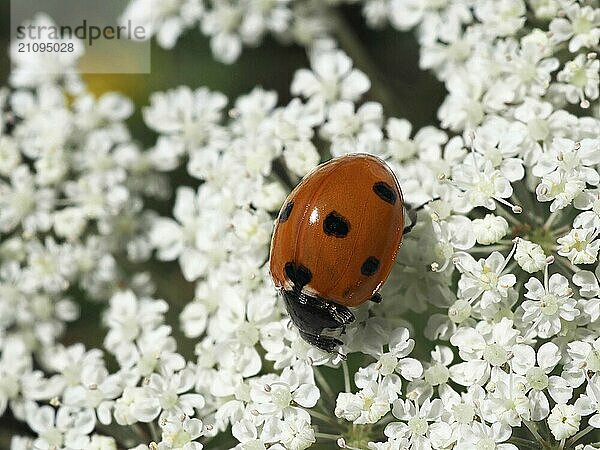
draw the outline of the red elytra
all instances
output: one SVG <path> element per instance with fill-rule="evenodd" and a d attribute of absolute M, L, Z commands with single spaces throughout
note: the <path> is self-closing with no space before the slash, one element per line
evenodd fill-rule
<path fill-rule="evenodd" d="M 324 332 L 306 321 L 318 318 L 319 307 L 341 327 L 353 320 L 353 315 L 345 307 L 354 307 L 377 297 L 377 293 L 387 278 L 392 268 L 402 239 L 404 226 L 404 204 L 399 184 L 392 170 L 380 158 L 365 154 L 352 154 L 333 159 L 319 166 L 305 177 L 286 199 L 277 218 L 271 244 L 270 261 L 270 272 L 275 285 L 284 295 L 288 312 L 300 330 L 312 336 L 309 342 L 320 337 Z M 310 311 L 290 311 L 299 302 Z M 323 329 L 332 329 L 331 321 L 323 325 Z M 350 316 L 339 319 L 339 314 Z M 324 307 L 317 302 L 323 302 L 328 306 Z"/>

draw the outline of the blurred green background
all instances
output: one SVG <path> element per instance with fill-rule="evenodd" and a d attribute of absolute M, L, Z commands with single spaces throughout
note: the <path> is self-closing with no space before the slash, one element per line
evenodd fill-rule
<path fill-rule="evenodd" d="M 140 109 L 147 104 L 150 93 L 186 84 L 193 88 L 203 86 L 225 93 L 231 101 L 257 86 L 277 91 L 280 105 L 290 100 L 289 89 L 295 70 L 309 65 L 305 50 L 297 46 L 284 46 L 267 36 L 258 48 L 244 48 L 241 57 L 233 65 L 225 65 L 214 60 L 211 54 L 208 40 L 195 28 L 182 35 L 174 50 L 165 50 L 152 43 L 151 74 L 129 75 L 93 74 L 83 76 L 91 90 L 97 94 L 109 91 L 119 91 L 131 98 L 136 104 L 136 112 L 129 122 L 133 136 L 145 147 L 153 145 L 157 136 L 143 125 Z M 443 86 L 430 74 L 418 69 L 418 46 L 412 33 L 400 33 L 388 27 L 383 30 L 376 31 L 366 28 L 359 6 L 342 6 L 339 10 L 343 33 L 339 36 L 341 45 L 355 60 L 355 64 L 383 87 L 378 96 L 366 98 L 383 101 L 388 115 L 407 118 L 413 125 L 415 130 L 425 125 L 437 123 L 436 111 L 445 94 Z M 168 320 L 176 326 L 181 308 L 193 298 L 193 285 L 184 281 L 176 263 L 153 262 L 142 268 L 152 271 L 158 289 L 157 296 L 167 299 L 171 306 Z M 82 318 L 69 328 L 63 343 L 84 342 L 88 347 L 101 345 L 104 333 L 90 334 L 90 330 L 100 330 L 101 307 L 81 297 Z M 8 54 L 9 42 L 10 0 L 0 0 L 0 76 L 3 85 L 7 85 L 10 68 Z M 4 415 L 0 420 L 0 449 L 8 447 L 11 434 L 23 426 Z M 198 181 L 187 176 L 183 170 L 173 173 L 172 185 L 197 185 Z M 194 344 L 176 331 L 175 335 L 185 356 L 192 357 Z M 173 209 L 170 202 L 149 204 L 161 214 L 166 215 Z M 333 377 L 335 387 L 343 389 L 341 377 Z M 218 448 L 218 444 L 214 442 L 206 448 Z M 351 366 L 357 366 L 361 361 L 351 361 Z"/>

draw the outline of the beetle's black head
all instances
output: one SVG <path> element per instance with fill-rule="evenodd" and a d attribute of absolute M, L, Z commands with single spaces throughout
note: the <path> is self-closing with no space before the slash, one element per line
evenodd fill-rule
<path fill-rule="evenodd" d="M 344 344 L 338 338 L 344 331 L 346 325 L 354 321 L 354 316 L 348 308 L 317 296 L 312 296 L 298 289 L 283 290 L 282 293 L 288 313 L 292 321 L 298 328 L 303 339 L 312 345 L 329 352 L 333 352 L 335 347 Z"/>

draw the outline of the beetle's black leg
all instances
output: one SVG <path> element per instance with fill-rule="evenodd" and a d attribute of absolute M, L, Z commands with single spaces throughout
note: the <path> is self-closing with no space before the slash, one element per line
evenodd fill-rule
<path fill-rule="evenodd" d="M 439 197 L 435 197 L 416 208 L 407 203 L 404 204 L 407 211 L 407 214 L 409 218 L 411 223 L 403 229 L 403 234 L 407 234 L 411 232 L 417 222 L 417 213 L 430 203 L 436 200 L 439 200 Z"/>
<path fill-rule="evenodd" d="M 379 293 L 375 293 L 369 300 L 375 303 L 381 303 L 382 299 L 382 297 Z"/>
<path fill-rule="evenodd" d="M 300 334 L 303 339 L 310 344 L 330 353 L 334 351 L 337 346 L 343 345 L 343 342 L 338 339 L 332 337 L 319 335 L 310 334 L 300 330 Z"/>
<path fill-rule="evenodd" d="M 403 234 L 407 234 L 411 232 L 417 222 L 417 212 L 419 212 L 415 209 L 411 208 L 407 210 L 407 214 L 410 220 L 410 224 L 404 227 Z"/>

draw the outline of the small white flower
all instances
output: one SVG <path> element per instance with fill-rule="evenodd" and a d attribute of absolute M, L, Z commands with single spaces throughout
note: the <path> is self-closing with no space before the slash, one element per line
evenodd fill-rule
<path fill-rule="evenodd" d="M 544 175 L 540 183 L 536 188 L 537 200 L 542 202 L 552 201 L 550 209 L 551 213 L 570 205 L 573 201 L 585 188 L 585 181 L 579 178 L 577 173 L 568 174 L 562 171 L 557 170 L 545 175 Z"/>
<path fill-rule="evenodd" d="M 259 414 L 265 418 L 271 417 L 282 418 L 286 414 L 290 412 L 300 414 L 309 422 L 309 414 L 302 409 L 292 404 L 296 404 L 304 408 L 310 408 L 314 406 L 319 398 L 320 394 L 318 387 L 311 383 L 303 382 L 297 372 L 289 368 L 285 368 L 280 376 L 271 374 L 252 380 L 250 390 L 250 397 L 252 401 L 252 406 Z"/>
<path fill-rule="evenodd" d="M 487 214 L 483 219 L 477 219 L 473 220 L 473 231 L 475 234 L 476 239 L 479 244 L 488 245 L 497 242 L 507 234 L 509 230 L 508 222 L 502 217 L 491 214 Z"/>
<path fill-rule="evenodd" d="M 390 411 L 390 404 L 388 394 L 383 386 L 376 382 L 372 382 L 355 394 L 343 392 L 339 394 L 336 401 L 335 414 L 336 416 L 352 422 L 356 424 L 368 424 L 375 423 Z"/>
<path fill-rule="evenodd" d="M 521 268 L 529 273 L 533 273 L 541 270 L 547 266 L 546 256 L 541 246 L 525 239 L 520 238 L 518 241 L 514 257 Z"/>
<path fill-rule="evenodd" d="M 73 241 L 80 237 L 87 224 L 87 219 L 84 212 L 81 208 L 73 207 L 68 207 L 54 213 L 53 218 L 53 226 L 55 231 L 58 236 L 63 237 L 70 241 Z"/>
<path fill-rule="evenodd" d="M 549 25 L 549 27 L 552 37 L 556 42 L 561 42 L 569 40 L 569 51 L 573 54 L 583 47 L 594 48 L 598 43 L 600 39 L 600 9 L 596 9 L 589 5 L 583 6 L 577 3 L 572 3 L 564 8 L 566 17 L 555 17 Z"/>
<path fill-rule="evenodd" d="M 160 422 L 162 430 L 162 440 L 158 445 L 158 450 L 202 450 L 203 446 L 200 442 L 194 441 L 203 435 L 203 424 L 201 420 L 183 415 L 169 415 L 161 418 Z"/>
<path fill-rule="evenodd" d="M 467 429 L 465 434 L 458 437 L 457 449 L 483 449 L 506 450 L 518 450 L 518 447 L 510 443 L 505 442 L 510 438 L 511 432 L 511 428 L 498 422 L 489 425 L 481 422 L 475 422 Z"/>
<path fill-rule="evenodd" d="M 295 174 L 302 176 L 307 174 L 319 164 L 320 156 L 314 144 L 310 141 L 298 141 L 287 143 L 284 152 L 284 159 L 287 167 Z"/>
<path fill-rule="evenodd" d="M 211 37 L 210 43 L 212 52 L 216 59 L 224 63 L 229 64 L 233 63 L 241 54 L 242 46 L 241 25 L 243 20 L 244 10 L 244 5 L 235 3 L 212 1 L 211 4 L 212 8 L 204 13 L 201 18 L 201 29 L 204 34 Z"/>
<path fill-rule="evenodd" d="M 590 320 L 593 322 L 597 321 L 600 316 L 600 298 L 597 297 L 600 293 L 600 287 L 598 283 L 597 275 L 588 271 L 582 270 L 573 275 L 573 283 L 580 287 L 580 295 L 584 298 L 583 303 L 583 311 L 590 316 Z M 598 267 L 596 267 L 596 271 L 598 271 Z"/>
<path fill-rule="evenodd" d="M 75 67 L 79 59 L 84 54 L 84 46 L 79 39 L 73 38 L 56 39 L 51 30 L 56 29 L 57 25 L 49 16 L 43 13 L 38 13 L 32 21 L 24 23 L 24 27 L 34 27 L 40 34 L 36 39 L 30 38 L 13 41 L 10 48 L 11 60 L 15 66 L 11 73 L 11 83 L 17 87 L 33 87 L 45 84 L 50 84 L 64 77 L 76 78 Z M 73 50 L 64 52 L 19 52 L 19 43 L 30 44 L 34 43 L 41 44 L 49 44 L 72 45 Z"/>
<path fill-rule="evenodd" d="M 509 180 L 500 170 L 494 169 L 493 164 L 489 160 L 482 163 L 481 167 L 474 157 L 474 153 L 466 157 L 464 163 L 453 167 L 452 178 L 456 186 L 464 192 L 464 196 L 468 203 L 474 207 L 481 206 L 491 210 L 496 210 L 496 201 L 507 202 L 503 199 L 510 197 L 513 193 L 513 189 Z"/>
<path fill-rule="evenodd" d="M 167 304 L 162 300 L 155 300 L 148 298 L 138 299 L 132 291 L 117 292 L 110 300 L 110 307 L 104 317 L 104 322 L 110 329 L 104 341 L 104 346 L 111 351 L 116 351 L 118 348 L 131 345 L 132 341 L 141 335 L 143 330 L 154 328 L 164 320 L 164 314 L 168 308 Z"/>
<path fill-rule="evenodd" d="M 63 397 L 63 402 L 67 405 L 95 409 L 99 422 L 105 425 L 111 424 L 111 412 L 114 402 L 112 401 L 121 394 L 122 390 L 120 374 L 115 374 L 109 375 L 105 367 L 98 365 L 86 365 L 82 367 L 81 376 L 81 384 L 66 388 Z"/>
<path fill-rule="evenodd" d="M 450 367 L 450 375 L 452 380 L 462 385 L 469 386 L 476 384 L 481 384 L 488 379 L 490 367 L 500 367 L 510 360 L 512 347 L 516 344 L 519 331 L 515 329 L 512 321 L 503 317 L 500 322 L 495 324 L 489 324 L 483 321 L 477 323 L 476 328 L 466 327 L 461 327 L 451 336 L 450 343 L 459 349 L 459 355 L 466 362 L 457 364 Z"/>
<path fill-rule="evenodd" d="M 68 288 L 76 273 L 76 267 L 73 260 L 72 247 L 67 244 L 59 244 L 51 237 L 47 237 L 44 243 L 35 240 L 30 242 L 28 246 L 27 266 L 23 274 L 23 289 L 30 292 L 40 289 L 44 290 L 49 293 L 56 293 L 64 291 Z"/>
<path fill-rule="evenodd" d="M 413 392 L 419 395 L 418 401 L 432 396 L 434 392 L 433 388 L 437 386 L 438 391 L 442 392 L 447 388 L 446 384 L 450 378 L 450 373 L 448 367 L 452 363 L 453 357 L 452 351 L 449 347 L 436 345 L 435 349 L 431 353 L 431 363 L 425 365 L 422 380 L 416 380 L 410 383 L 407 389 L 408 395 L 412 395 Z"/>
<path fill-rule="evenodd" d="M 550 411 L 550 405 L 547 394 L 557 403 L 565 403 L 571 399 L 573 391 L 565 379 L 555 375 L 549 375 L 554 369 L 561 359 L 560 349 L 554 343 L 548 342 L 539 347 L 537 353 L 530 345 L 518 344 L 512 347 L 513 358 L 510 363 L 513 372 L 526 378 L 522 381 L 529 390 L 527 394 L 531 416 L 531 420 L 537 421 L 546 418 Z"/>
<path fill-rule="evenodd" d="M 150 422 L 157 418 L 160 411 L 160 401 L 151 395 L 150 391 L 141 387 L 126 386 L 120 397 L 115 401 L 114 415 L 116 423 L 120 425 L 131 425 L 137 422 Z"/>
<path fill-rule="evenodd" d="M 394 416 L 403 422 L 393 422 L 387 425 L 384 431 L 385 435 L 391 438 L 397 438 L 407 437 L 413 448 L 426 448 L 430 446 L 434 448 L 442 448 L 448 445 L 451 435 L 451 430 L 449 425 L 442 421 L 438 421 L 443 411 L 443 402 L 439 399 L 431 400 L 427 399 L 420 405 L 414 403 L 409 400 L 404 401 L 399 399 L 395 401 L 392 412 Z"/>
<path fill-rule="evenodd" d="M 593 415 L 588 420 L 589 425 L 595 428 L 600 428 L 600 378 L 596 373 L 588 382 L 585 394 L 583 394 L 575 401 L 575 407 L 578 413 L 582 416 Z"/>
<path fill-rule="evenodd" d="M 292 414 L 290 414 L 279 424 L 280 432 L 279 437 L 279 441 L 284 445 L 286 449 L 293 450 L 304 450 L 310 447 L 316 441 L 314 429 L 304 417 Z"/>
<path fill-rule="evenodd" d="M 572 321 L 579 315 L 579 311 L 576 307 L 577 302 L 572 297 L 573 293 L 569 285 L 568 281 L 563 275 L 556 273 L 551 276 L 549 280 L 547 274 L 548 268 L 545 268 L 544 285 L 536 278 L 531 278 L 524 286 L 527 290 L 525 297 L 529 299 L 520 304 L 524 310 L 522 320 L 530 326 L 530 330 L 536 333 L 539 337 L 548 338 L 560 332 L 561 328 L 561 320 Z"/>
<path fill-rule="evenodd" d="M 177 415 L 182 413 L 188 416 L 194 416 L 195 410 L 204 407 L 205 403 L 203 396 L 199 394 L 191 393 L 185 393 L 193 387 L 195 382 L 194 375 L 194 371 L 192 367 L 187 367 L 182 370 L 173 374 L 169 374 L 167 377 L 154 373 L 150 375 L 148 384 L 144 387 L 149 391 L 149 396 L 159 400 L 159 409 L 171 415 Z"/>
<path fill-rule="evenodd" d="M 28 235 L 33 235 L 37 230 L 44 231 L 49 229 L 51 225 L 50 211 L 54 208 L 55 198 L 53 190 L 38 187 L 27 165 L 20 165 L 10 175 L 10 183 L 6 184 L 0 180 L 0 231 L 7 234 L 20 224 Z"/>
<path fill-rule="evenodd" d="M 581 417 L 577 412 L 576 408 L 572 405 L 566 404 L 556 404 L 552 410 L 547 420 L 549 428 L 556 440 L 562 440 L 574 435 L 579 429 Z"/>
<path fill-rule="evenodd" d="M 235 422 L 232 426 L 232 434 L 240 443 L 234 448 L 237 450 L 256 450 L 254 449 L 262 450 L 266 449 L 270 441 L 269 430 L 265 427 L 263 427 L 259 436 L 259 431 L 256 426 L 249 419 L 243 419 Z"/>
<path fill-rule="evenodd" d="M 516 279 L 515 275 L 510 273 L 504 274 L 503 272 L 512 254 L 505 259 L 502 254 L 498 252 L 494 252 L 487 258 L 476 261 L 469 253 L 460 252 L 455 255 L 454 261 L 455 265 L 462 274 L 458 284 L 458 294 L 459 298 L 464 299 L 472 303 L 479 300 L 482 308 L 486 307 L 493 303 L 500 301 L 508 296 L 508 291 L 516 284 Z"/>
<path fill-rule="evenodd" d="M 25 346 L 25 343 L 19 339 L 13 338 L 4 341 L 2 347 L 2 353 L 0 356 L 0 415 L 4 414 L 9 403 L 19 397 L 21 388 L 20 385 L 20 380 L 23 375 L 31 371 L 33 367 L 31 355 Z"/>
<path fill-rule="evenodd" d="M 600 162 L 600 141 L 596 139 L 585 138 L 578 142 L 565 138 L 555 138 L 533 167 L 532 173 L 536 176 L 541 177 L 554 171 L 558 171 L 563 172 L 570 176 L 575 176 L 590 184 L 598 185 L 599 176 L 593 167 Z"/>
<path fill-rule="evenodd" d="M 332 50 L 330 51 L 316 51 L 311 54 L 311 71 L 307 69 L 301 69 L 297 71 L 291 85 L 291 92 L 295 95 L 300 95 L 306 98 L 315 98 L 326 104 L 331 104 L 339 100 L 357 101 L 370 87 L 370 82 L 363 72 L 353 67 L 351 59 L 341 50 Z"/>
<path fill-rule="evenodd" d="M 498 56 L 505 59 L 501 60 L 508 77 L 491 88 L 497 87 L 514 90 L 515 98 L 521 98 L 529 96 L 541 97 L 546 93 L 552 79 L 551 73 L 560 67 L 558 58 L 551 57 L 553 49 L 550 41 L 545 32 L 535 29 L 520 39 L 520 47 L 515 41 L 506 41 L 507 48 Z"/>
<path fill-rule="evenodd" d="M 436 0 L 392 0 L 388 7 L 389 20 L 394 27 L 400 30 L 407 30 L 419 24 L 419 40 L 424 43 L 430 43 L 439 40 L 448 41 L 460 34 L 463 25 L 472 22 L 472 15 L 469 9 L 469 3 L 464 1 L 440 2 Z"/>
<path fill-rule="evenodd" d="M 521 29 L 525 22 L 526 5 L 522 0 L 484 0 L 476 4 L 475 11 L 476 16 L 484 25 L 487 32 L 494 36 L 505 36 L 510 35 Z"/>
<path fill-rule="evenodd" d="M 465 129 L 471 130 L 481 123 L 484 118 L 484 106 L 482 103 L 482 97 L 485 91 L 482 80 L 472 75 L 471 72 L 462 68 L 449 74 L 446 84 L 449 94 L 444 100 L 438 111 L 438 117 L 443 128 L 448 128 L 453 131 L 459 132 Z"/>
<path fill-rule="evenodd" d="M 129 3 L 126 9 L 120 18 L 120 24 L 132 23 L 144 29 L 146 34 L 145 38 L 148 39 L 152 36 L 156 36 L 158 42 L 161 47 L 169 49 L 173 48 L 182 32 L 190 28 L 196 24 L 203 12 L 202 2 L 198 0 L 180 0 L 163 2 L 155 0 L 136 0 Z"/>
<path fill-rule="evenodd" d="M 526 136 L 526 129 L 525 125 L 515 122 L 510 122 L 500 118 L 493 117 L 488 119 L 479 127 L 474 132 L 475 136 L 472 143 L 473 150 L 484 157 L 487 161 L 491 162 L 493 167 L 500 170 L 511 183 L 524 177 L 523 161 L 518 157 L 521 145 Z"/>
<path fill-rule="evenodd" d="M 566 235 L 557 239 L 558 246 L 558 254 L 568 258 L 572 264 L 593 264 L 597 259 L 598 252 L 600 248 L 600 240 L 595 240 L 600 230 L 587 228 L 589 229 L 573 229 Z"/>
<path fill-rule="evenodd" d="M 156 218 L 150 233 L 150 240 L 157 249 L 159 259 L 168 261 L 178 258 L 181 267 L 185 278 L 189 280 L 197 279 L 205 268 L 201 261 L 205 260 L 196 245 L 196 235 L 199 231 L 200 223 L 199 211 L 200 205 L 200 197 L 189 187 L 180 187 L 177 191 L 176 200 L 173 214 L 176 221 L 169 218 Z"/>
<path fill-rule="evenodd" d="M 9 136 L 0 135 L 0 175 L 6 177 L 10 175 L 10 173 L 20 165 L 21 161 L 21 156 L 16 141 Z"/>
<path fill-rule="evenodd" d="M 571 386 L 578 387 L 584 382 L 589 371 L 596 373 L 600 372 L 600 337 L 591 342 L 577 341 L 568 342 L 566 351 L 570 359 L 564 366 L 564 370 L 561 376 L 567 380 Z"/>
<path fill-rule="evenodd" d="M 86 449 L 93 450 L 117 450 L 117 443 L 113 437 L 106 436 L 102 436 L 94 433 L 91 437 L 89 444 L 86 444 Z"/>
<path fill-rule="evenodd" d="M 482 410 L 484 417 L 488 422 L 506 424 L 512 427 L 516 427 L 520 426 L 522 420 L 530 420 L 530 403 L 526 395 L 526 385 L 524 377 L 511 373 L 507 373 L 502 370 L 495 370 L 488 385 L 490 392 L 484 401 L 482 406 Z"/>
<path fill-rule="evenodd" d="M 151 95 L 150 100 L 151 104 L 143 109 L 144 120 L 150 128 L 168 137 L 171 144 L 175 149 L 183 144 L 188 152 L 192 153 L 196 151 L 207 150 L 216 150 L 222 147 L 226 141 L 223 135 L 223 131 L 218 125 L 222 117 L 222 111 L 227 103 L 227 98 L 222 93 L 210 91 L 206 88 L 200 88 L 194 91 L 185 85 L 165 92 L 157 92 Z"/>
<path fill-rule="evenodd" d="M 88 410 L 81 411 L 76 408 L 61 406 L 56 410 L 50 406 L 43 406 L 39 407 L 33 404 L 28 404 L 26 408 L 27 412 L 26 420 L 31 429 L 39 436 L 33 443 L 34 448 L 60 448 L 64 447 L 77 448 L 83 448 L 87 440 L 87 436 L 94 428 L 95 422 L 92 411 Z"/>
<path fill-rule="evenodd" d="M 321 129 L 322 136 L 332 142 L 330 152 L 335 156 L 340 156 L 347 153 L 363 152 L 368 153 L 378 153 L 383 137 L 381 128 L 383 117 L 383 112 L 381 104 L 373 102 L 364 103 L 355 111 L 354 104 L 348 101 L 341 101 L 332 105 L 329 109 L 327 121 Z"/>
<path fill-rule="evenodd" d="M 431 159 L 437 162 L 441 153 L 441 146 L 447 142 L 447 135 L 440 130 L 430 126 L 424 127 L 417 131 L 412 140 L 410 137 L 412 129 L 412 125 L 405 119 L 390 118 L 387 122 L 386 127 L 386 133 L 388 138 L 383 149 L 383 155 L 399 162 L 408 160 L 414 156 L 418 156 L 421 158 L 426 158 L 431 155 Z"/>
<path fill-rule="evenodd" d="M 558 84 L 558 89 L 562 91 L 570 103 L 579 103 L 581 107 L 585 108 L 589 107 L 590 101 L 598 98 L 600 94 L 600 90 L 599 86 L 600 80 L 600 60 L 596 59 L 588 59 L 585 54 L 580 54 L 573 60 L 566 63 L 563 70 L 558 73 L 557 80 L 563 84 Z"/>

